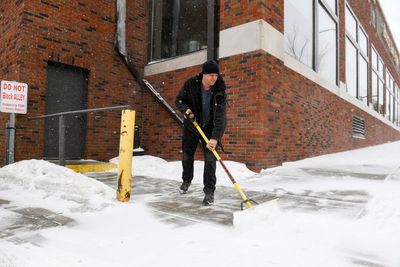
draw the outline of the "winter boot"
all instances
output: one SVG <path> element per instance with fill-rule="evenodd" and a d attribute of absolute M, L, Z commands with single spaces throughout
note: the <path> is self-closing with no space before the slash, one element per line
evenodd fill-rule
<path fill-rule="evenodd" d="M 183 182 L 180 187 L 180 193 L 185 194 L 186 194 L 191 183 L 192 182 L 184 181 Z"/>
<path fill-rule="evenodd" d="M 206 206 L 210 206 L 214 204 L 214 193 L 212 192 L 208 192 L 210 193 L 205 193 L 205 196 L 203 200 L 203 205 Z"/>

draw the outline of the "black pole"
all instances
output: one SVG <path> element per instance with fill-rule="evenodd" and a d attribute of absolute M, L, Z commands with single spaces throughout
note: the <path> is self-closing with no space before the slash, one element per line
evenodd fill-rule
<path fill-rule="evenodd" d="M 215 0 L 208 0 L 207 7 L 207 22 L 208 20 L 207 27 L 207 59 L 210 60 L 212 59 L 217 60 L 215 48 Z"/>
<path fill-rule="evenodd" d="M 10 127 L 10 123 L 11 122 L 7 121 L 5 131 L 5 140 L 6 148 L 5 153 L 6 151 L 5 156 L 5 165 L 6 165 L 10 164 L 9 159 L 9 146 L 10 130 L 11 130 Z"/>
<path fill-rule="evenodd" d="M 59 165 L 61 166 L 65 166 L 66 157 L 65 152 L 66 145 L 65 134 L 65 118 L 62 114 L 60 117 L 59 115 Z"/>

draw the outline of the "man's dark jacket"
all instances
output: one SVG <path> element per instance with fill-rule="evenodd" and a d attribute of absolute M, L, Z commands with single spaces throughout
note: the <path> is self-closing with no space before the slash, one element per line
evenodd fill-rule
<path fill-rule="evenodd" d="M 225 83 L 222 77 L 219 75 L 216 82 L 210 90 L 212 90 L 212 96 L 210 106 L 210 118 L 211 134 L 210 138 L 220 140 L 225 130 L 226 124 L 226 113 L 225 108 L 227 100 L 225 91 L 226 87 Z M 177 96 L 175 102 L 177 109 L 184 113 L 187 109 L 191 109 L 194 114 L 197 121 L 201 125 L 203 120 L 202 113 L 202 103 L 201 84 L 203 75 L 199 73 L 199 75 L 189 78 L 184 84 Z M 191 122 L 185 119 L 185 128 L 190 129 L 194 132 L 198 132 L 194 128 Z"/>

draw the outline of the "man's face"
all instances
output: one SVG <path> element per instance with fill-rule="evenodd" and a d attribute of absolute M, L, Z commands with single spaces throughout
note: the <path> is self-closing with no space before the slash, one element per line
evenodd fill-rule
<path fill-rule="evenodd" d="M 218 74 L 217 74 L 211 73 L 213 74 L 203 74 L 203 80 L 202 78 L 203 86 L 206 88 L 204 89 L 209 89 L 210 87 L 214 85 L 217 80 L 218 76 Z"/>

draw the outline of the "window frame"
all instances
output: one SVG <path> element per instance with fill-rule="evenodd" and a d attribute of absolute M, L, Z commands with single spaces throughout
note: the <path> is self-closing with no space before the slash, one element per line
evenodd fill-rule
<path fill-rule="evenodd" d="M 334 83 L 337 87 L 339 84 L 339 70 L 340 66 L 339 61 L 340 56 L 339 53 L 339 18 L 338 14 L 339 6 L 339 1 L 335 0 L 335 4 L 334 11 L 331 7 L 325 0 L 310 0 L 312 9 L 311 12 L 313 17 L 312 24 L 311 32 L 312 40 L 312 57 L 310 66 L 298 59 L 289 52 L 284 48 L 285 51 L 296 60 L 303 64 L 309 68 L 316 72 L 327 80 L 330 80 L 324 76 L 319 72 L 318 68 L 319 56 L 318 57 L 319 50 L 319 32 L 318 32 L 320 24 L 319 21 L 319 6 L 324 9 L 329 17 L 335 24 L 335 61 L 336 65 L 335 70 L 335 81 Z"/>
<path fill-rule="evenodd" d="M 377 77 L 377 99 L 378 97 L 377 106 L 378 104 L 377 109 L 373 109 L 378 112 L 380 114 L 385 115 L 384 110 L 381 113 L 379 107 L 382 106 L 386 107 L 385 106 L 385 100 L 384 98 L 386 85 L 384 77 L 385 75 L 385 70 L 386 68 L 381 56 L 380 56 L 375 47 L 371 43 L 371 61 L 373 61 L 372 56 L 376 54 L 376 60 L 377 64 L 376 68 L 375 68 L 372 63 L 371 68 L 371 75 L 376 75 Z M 380 67 L 381 65 L 383 74 L 381 77 L 380 72 Z M 381 97 L 380 95 L 380 90 L 382 90 L 382 95 Z M 382 97 L 382 103 L 378 100 Z M 380 87 L 380 81 L 382 84 L 382 89 Z M 371 93 L 371 104 L 373 95 Z M 382 64 L 379 63 L 381 62 Z"/>
<path fill-rule="evenodd" d="M 148 27 L 148 31 L 149 41 L 147 47 L 148 47 L 147 60 L 148 64 L 152 64 L 153 63 L 166 61 L 177 58 L 182 57 L 204 50 L 208 50 L 208 41 L 209 35 L 208 30 L 208 25 L 207 25 L 206 34 L 206 47 L 201 48 L 201 47 L 197 50 L 181 54 L 177 54 L 177 55 L 158 59 L 154 59 L 154 53 L 153 49 L 154 39 L 154 33 L 155 27 L 154 23 L 153 23 L 156 16 L 154 10 L 155 10 L 156 0 L 148 0 L 149 2 L 149 11 L 148 22 L 150 26 Z M 207 10 L 206 9 L 207 24 L 208 24 L 208 15 L 209 17 L 208 10 L 208 3 L 206 4 Z"/>
<path fill-rule="evenodd" d="M 386 98 L 385 105 L 385 117 L 390 121 L 392 121 L 394 113 L 393 106 L 394 103 L 393 86 L 394 81 L 392 76 L 389 70 L 387 69 L 386 68 L 385 77 L 385 94 Z"/>
<path fill-rule="evenodd" d="M 313 36 L 314 41 L 313 44 L 313 70 L 319 73 L 318 67 L 318 63 L 319 57 L 318 59 L 319 45 L 319 5 L 321 4 L 322 7 L 327 13 L 334 22 L 336 26 L 336 70 L 335 84 L 339 86 L 339 18 L 337 13 L 339 2 L 340 1 L 336 0 L 336 10 L 334 11 L 331 9 L 329 4 L 327 4 L 325 0 L 313 0 L 313 10 L 314 24 L 313 31 L 314 29 Z"/>
<path fill-rule="evenodd" d="M 368 99 L 370 98 L 369 87 L 369 78 L 370 80 L 369 68 L 371 64 L 369 59 L 369 55 L 373 53 L 370 50 L 370 39 L 368 35 L 358 19 L 350 5 L 346 1 L 345 10 L 345 15 L 347 10 L 356 22 L 356 36 L 354 37 L 351 32 L 350 33 L 345 26 L 345 41 L 349 40 L 354 47 L 355 47 L 357 51 L 356 64 L 356 99 L 360 100 L 360 101 L 364 102 L 360 94 L 360 57 L 366 61 L 368 70 L 367 73 L 367 99 L 366 103 L 368 106 L 369 102 Z M 360 45 L 360 34 L 362 34 L 366 37 L 367 47 L 366 55 Z M 347 50 L 345 53 L 345 58 L 347 58 Z M 347 82 L 347 70 L 346 73 L 346 84 Z M 379 87 L 378 90 L 379 92 Z"/>

